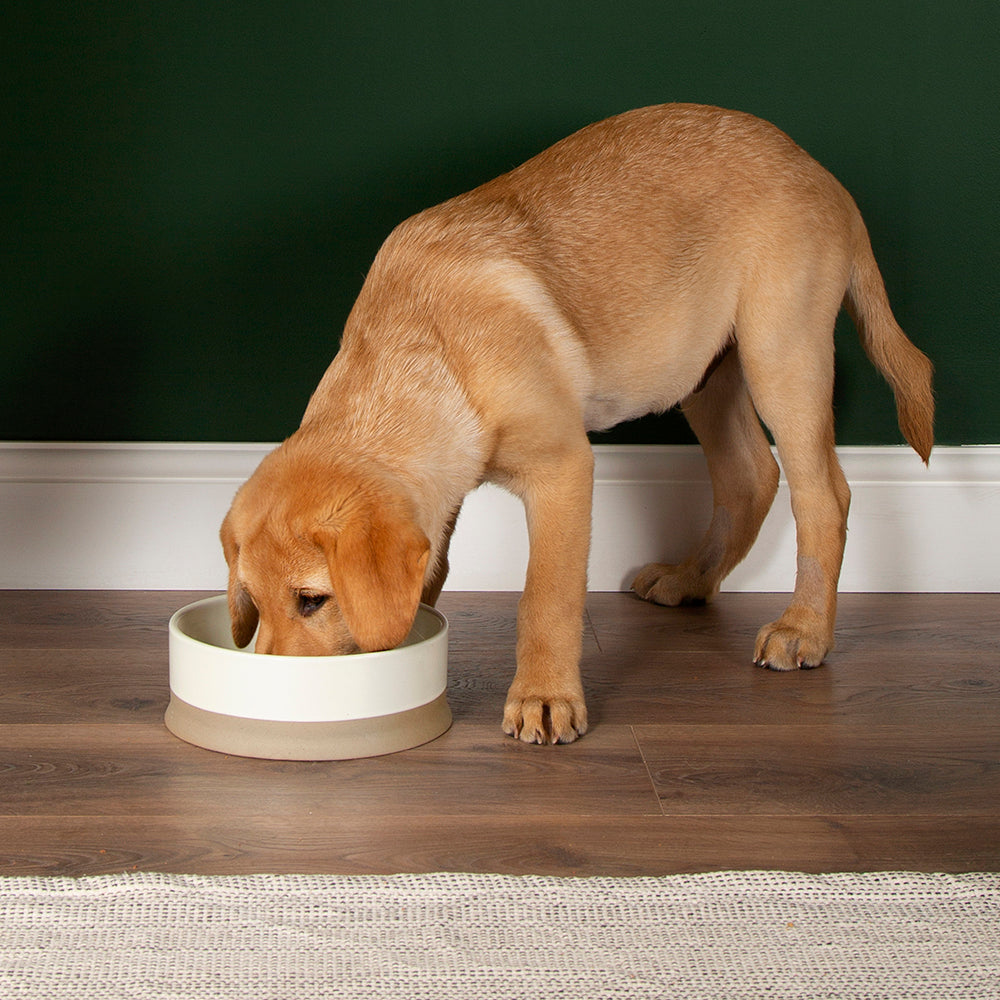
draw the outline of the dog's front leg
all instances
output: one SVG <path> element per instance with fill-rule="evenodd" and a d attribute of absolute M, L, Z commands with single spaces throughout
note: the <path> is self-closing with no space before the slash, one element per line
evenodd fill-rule
<path fill-rule="evenodd" d="M 570 743 L 587 730 L 587 715 L 580 672 L 581 641 L 591 523 L 593 480 L 593 454 L 587 442 L 547 462 L 533 463 L 529 476 L 521 476 L 520 492 L 526 508 L 530 550 L 525 586 L 518 611 L 517 670 L 506 701 L 503 723 L 504 732 L 527 743 Z"/>
<path fill-rule="evenodd" d="M 421 598 L 421 602 L 430 606 L 435 606 L 442 590 L 449 571 L 448 552 L 458 515 L 458 509 L 450 517 L 444 527 L 435 562 L 428 572 Z"/>

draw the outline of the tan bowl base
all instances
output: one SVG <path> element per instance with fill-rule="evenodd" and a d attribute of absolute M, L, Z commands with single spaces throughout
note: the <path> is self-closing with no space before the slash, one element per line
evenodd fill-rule
<path fill-rule="evenodd" d="M 165 716 L 166 727 L 177 737 L 202 748 L 238 756 L 280 760 L 340 760 L 385 755 L 421 745 L 440 736 L 450 727 L 452 718 L 445 693 L 423 706 L 388 715 L 365 719 L 325 722 L 283 722 L 244 718 L 226 715 L 195 707 L 172 694 Z"/>

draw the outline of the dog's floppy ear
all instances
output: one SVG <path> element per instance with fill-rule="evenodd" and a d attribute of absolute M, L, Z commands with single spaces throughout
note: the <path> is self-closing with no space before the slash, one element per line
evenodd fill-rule
<path fill-rule="evenodd" d="M 259 612 L 238 577 L 238 559 L 239 549 L 230 515 L 226 515 L 220 530 L 220 536 L 225 557 L 229 568 L 228 591 L 228 601 L 233 639 L 238 648 L 244 648 L 250 643 L 258 626 Z"/>
<path fill-rule="evenodd" d="M 394 648 L 406 638 L 414 620 L 423 586 L 430 548 L 428 538 L 410 519 L 388 511 L 369 512 L 369 517 L 356 516 L 336 527 L 322 526 L 317 529 L 315 539 L 325 551 L 331 579 L 338 603 L 352 637 L 362 651 L 367 652 Z"/>

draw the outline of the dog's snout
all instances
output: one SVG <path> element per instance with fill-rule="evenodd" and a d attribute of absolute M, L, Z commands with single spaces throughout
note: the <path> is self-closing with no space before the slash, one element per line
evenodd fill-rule
<path fill-rule="evenodd" d="M 284 656 L 329 656 L 344 655 L 359 652 L 359 648 L 345 628 L 336 633 L 331 635 L 328 631 L 316 632 L 300 626 L 292 628 L 277 628 L 262 619 L 254 647 L 255 654 Z"/>
<path fill-rule="evenodd" d="M 258 634 L 254 648 L 256 654 L 272 654 L 276 653 L 274 636 L 270 629 L 266 629 L 262 623 Z"/>

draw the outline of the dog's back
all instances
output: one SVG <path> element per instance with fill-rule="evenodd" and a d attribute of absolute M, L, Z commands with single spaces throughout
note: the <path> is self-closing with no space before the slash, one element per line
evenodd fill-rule
<path fill-rule="evenodd" d="M 583 417 L 589 430 L 605 429 L 621 421 L 676 405 L 698 384 L 729 343 L 770 335 L 777 361 L 786 353 L 781 338 L 794 332 L 761 330 L 760 316 L 774 316 L 774 301 L 783 300 L 800 314 L 815 313 L 794 336 L 829 338 L 833 319 L 846 299 L 870 357 L 896 391 L 901 424 L 908 439 L 926 461 L 932 439 L 933 404 L 929 362 L 909 343 L 892 317 L 864 223 L 853 199 L 838 180 L 774 125 L 745 113 L 695 105 L 671 104 L 638 109 L 585 127 L 497 179 L 408 219 L 390 236 L 373 265 L 371 286 L 383 294 L 358 320 L 371 330 L 370 315 L 404 307 L 411 315 L 417 298 L 445 311 L 463 280 L 487 282 L 493 292 L 545 315 L 550 345 L 573 365 L 581 394 L 590 400 Z M 500 352 L 517 349 L 509 331 L 497 331 Z M 490 329 L 479 330 L 481 351 L 489 353 Z M 462 298 L 463 316 L 468 323 L 470 293 Z"/>

